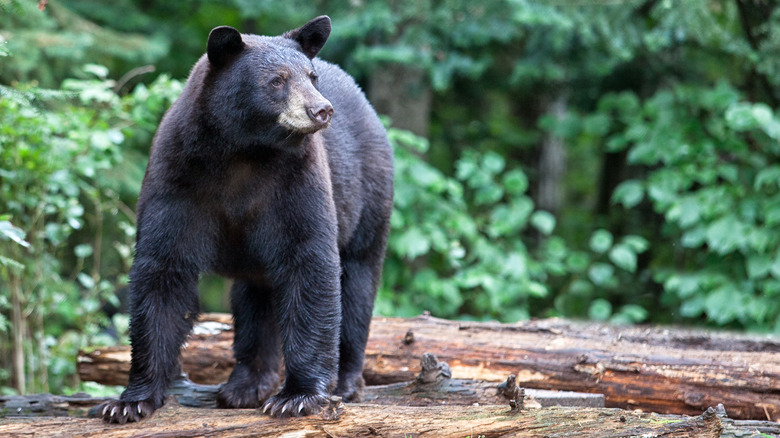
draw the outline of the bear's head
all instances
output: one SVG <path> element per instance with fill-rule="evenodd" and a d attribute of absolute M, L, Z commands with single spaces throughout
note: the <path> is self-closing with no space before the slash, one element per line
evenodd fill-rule
<path fill-rule="evenodd" d="M 255 145 L 259 144 L 282 146 L 327 127 L 334 112 L 332 105 L 317 89 L 318 74 L 312 61 L 324 45 L 330 33 L 331 22 L 328 16 L 320 16 L 299 28 L 275 37 L 242 34 L 232 27 L 223 26 L 213 29 L 209 35 L 206 60 L 208 67 L 203 86 L 209 90 L 205 95 L 209 116 L 218 120 L 216 127 L 236 145 Z"/>

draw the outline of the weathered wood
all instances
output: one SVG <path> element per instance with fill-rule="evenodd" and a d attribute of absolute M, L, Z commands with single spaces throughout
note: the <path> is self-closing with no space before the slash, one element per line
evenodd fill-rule
<path fill-rule="evenodd" d="M 61 396 L 49 394 L 37 394 L 22 396 L 0 396 L 0 418 L 12 416 L 23 417 L 46 416 L 65 416 L 82 417 L 86 416 L 89 410 L 95 406 L 108 400 L 108 398 L 97 397 L 93 397 L 87 394 L 81 393 L 70 396 Z"/>
<path fill-rule="evenodd" d="M 780 342 L 777 338 L 661 328 L 611 326 L 554 319 L 530 321 L 512 324 L 457 322 L 422 316 L 410 319 L 390 318 L 375 318 L 372 323 L 363 376 L 369 384 L 387 384 L 411 380 L 419 370 L 418 359 L 427 351 L 450 363 L 453 378 L 501 381 L 509 374 L 516 374 L 518 385 L 527 388 L 551 389 L 605 394 L 607 406 L 656 412 L 694 415 L 722 402 L 732 418 L 778 421 L 780 413 Z M 207 325 L 199 325 L 199 331 L 191 337 L 183 354 L 183 368 L 194 382 L 214 383 L 226 380 L 232 366 L 230 317 L 226 315 L 206 315 Z M 129 348 L 120 347 L 79 355 L 79 371 L 83 380 L 93 380 L 108 384 L 125 384 L 129 361 Z"/>
<path fill-rule="evenodd" d="M 105 398 L 91 397 L 85 394 L 78 394 L 71 396 L 55 396 L 48 394 L 25 396 L 8 396 L 0 397 L 0 433 L 3 426 L 16 422 L 23 423 L 20 418 L 34 416 L 85 417 L 88 411 L 106 400 Z M 768 436 L 780 436 L 780 424 L 774 422 L 750 420 L 736 420 L 728 418 L 723 407 L 719 405 L 715 412 L 720 418 L 723 428 L 720 438 L 764 438 Z M 180 382 L 172 387 L 171 392 L 182 406 L 206 408 L 214 408 L 214 398 L 218 385 L 202 385 Z M 385 404 L 394 397 L 400 397 L 394 401 L 408 402 L 414 406 L 419 406 L 419 399 L 425 399 L 417 393 L 418 400 L 411 398 L 405 399 L 391 389 L 408 384 L 393 384 L 385 386 L 368 387 L 370 397 L 375 397 L 372 402 L 378 400 L 381 404 Z M 537 394 L 536 399 L 532 398 L 525 403 L 527 409 L 539 409 L 539 400 L 549 403 L 556 402 L 555 397 L 561 397 L 560 393 L 542 390 L 529 390 L 527 397 Z M 52 417 L 31 423 L 26 436 L 36 435 L 47 436 L 51 428 Z M 581 393 L 572 393 L 574 398 L 564 401 L 564 406 L 578 406 L 583 402 L 590 403 L 594 400 L 581 399 Z M 689 420 L 682 417 L 665 416 L 658 420 L 671 423 Z M 449 400 L 431 399 L 430 405 L 452 405 Z M 389 393 L 390 399 L 386 398 L 385 394 L 376 395 L 374 391 Z M 615 415 L 613 410 L 605 410 L 603 415 Z M 469 381 L 458 381 L 465 385 L 480 383 Z M 210 417 L 211 413 L 203 411 L 203 416 Z M 554 397 L 545 394 L 554 393 Z M 13 429 L 6 429 L 11 434 Z M 346 409 L 353 405 L 347 404 Z"/>
<path fill-rule="evenodd" d="M 484 404 L 505 405 L 513 398 L 518 399 L 515 376 L 511 375 L 504 383 L 451 379 L 448 365 L 438 361 L 434 355 L 424 354 L 420 362 L 422 369 L 414 381 L 410 382 L 366 387 L 362 393 L 362 401 L 382 405 L 416 406 L 447 405 L 475 405 Z M 104 402 L 107 398 L 92 398 L 85 393 L 72 396 L 55 396 L 48 394 L 25 396 L 0 396 L 0 416 L 79 416 L 85 414 L 88 409 Z M 562 406 L 567 407 L 604 407 L 604 396 L 599 394 L 551 391 L 528 389 L 521 401 L 528 407 Z M 183 377 L 173 382 L 168 392 L 180 405 L 189 407 L 216 408 L 216 396 L 221 385 L 203 385 L 195 383 Z"/>
<path fill-rule="evenodd" d="M 389 376 L 405 377 L 416 370 L 400 372 L 411 363 L 410 358 L 429 350 L 448 363 L 454 377 L 497 381 L 508 373 L 516 373 L 518 385 L 523 387 L 604 393 L 607 406 L 664 413 L 694 414 L 722 402 L 732 418 L 777 420 L 780 415 L 780 342 L 773 338 L 644 327 L 620 327 L 598 324 L 578 323 L 556 319 L 532 321 L 512 324 L 452 322 L 430 317 L 376 320 L 372 327 L 365 372 L 368 381 L 383 381 Z M 403 341 L 409 331 L 413 332 L 414 342 L 409 344 Z"/>
<path fill-rule="evenodd" d="M 634 436 L 719 438 L 722 427 L 720 418 L 711 410 L 698 417 L 673 417 L 614 409 L 578 408 L 551 408 L 527 410 L 512 414 L 506 406 L 476 406 L 392 407 L 362 404 L 351 404 L 338 411 L 338 418 L 311 417 L 279 420 L 261 414 L 259 410 L 209 410 L 184 407 L 170 401 L 165 406 L 140 424 L 108 425 L 101 420 L 66 417 L 12 418 L 0 419 L 0 437 L 52 436 L 65 437 L 198 437 L 209 436 L 232 437 L 349 437 L 364 436 L 461 438 L 465 436 L 506 437 L 573 436 L 624 437 Z"/>

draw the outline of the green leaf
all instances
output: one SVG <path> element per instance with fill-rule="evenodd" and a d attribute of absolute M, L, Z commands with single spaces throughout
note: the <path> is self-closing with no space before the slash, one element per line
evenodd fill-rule
<path fill-rule="evenodd" d="M 618 312 L 618 315 L 623 316 L 631 323 L 640 323 L 644 321 L 649 317 L 649 313 L 644 307 L 637 305 L 632 304 L 628 304 L 621 307 Z"/>
<path fill-rule="evenodd" d="M 731 252 L 737 249 L 745 241 L 745 228 L 743 224 L 733 215 L 727 215 L 720 219 L 714 222 L 707 228 L 706 235 L 707 242 L 710 247 L 719 254 L 723 255 Z"/>
<path fill-rule="evenodd" d="M 416 162 L 410 167 L 409 171 L 413 181 L 421 187 L 426 188 L 434 186 L 437 186 L 435 192 L 439 192 L 444 189 L 443 182 L 443 177 L 440 172 L 426 163 L 422 162 Z"/>
<path fill-rule="evenodd" d="M 410 260 L 415 258 L 428 252 L 430 248 L 430 242 L 425 234 L 418 227 L 414 227 L 409 229 L 405 232 L 397 239 L 396 244 L 400 253 L 404 254 Z"/>
<path fill-rule="evenodd" d="M 17 261 L 4 256 L 0 255 L 0 265 L 9 267 L 21 271 L 24 269 L 24 265 L 21 263 Z"/>
<path fill-rule="evenodd" d="M 769 123 L 773 120 L 773 114 L 771 108 L 767 105 L 763 103 L 754 103 L 751 109 L 752 116 L 759 125 L 765 125 Z"/>
<path fill-rule="evenodd" d="M 492 151 L 485 154 L 482 164 L 483 168 L 491 174 L 498 174 L 504 169 L 505 165 L 505 159 L 500 155 Z"/>
<path fill-rule="evenodd" d="M 478 169 L 476 164 L 470 156 L 465 156 L 456 162 L 456 177 L 458 180 L 465 181 L 471 178 Z"/>
<path fill-rule="evenodd" d="M 691 299 L 684 301 L 680 307 L 680 312 L 681 316 L 689 318 L 696 318 L 700 316 L 704 311 L 705 304 L 704 303 L 704 298 L 701 296 L 696 296 Z"/>
<path fill-rule="evenodd" d="M 608 256 L 611 261 L 617 266 L 629 272 L 635 272 L 637 265 L 637 258 L 636 254 L 628 245 L 622 244 L 618 244 L 611 249 Z"/>
<path fill-rule="evenodd" d="M 593 320 L 602 321 L 606 321 L 611 316 L 612 312 L 612 305 L 609 301 L 600 298 L 593 301 L 590 305 L 588 311 L 589 318 Z"/>
<path fill-rule="evenodd" d="M 739 131 L 744 131 L 752 129 L 756 127 L 756 120 L 753 113 L 751 105 L 746 103 L 740 103 L 730 107 L 726 112 L 725 119 L 730 128 Z"/>
<path fill-rule="evenodd" d="M 556 218 L 550 213 L 542 210 L 538 210 L 532 214 L 530 219 L 530 223 L 540 232 L 545 235 L 550 235 L 554 229 L 556 224 Z"/>
<path fill-rule="evenodd" d="M 583 129 L 586 133 L 601 137 L 606 135 L 609 131 L 611 123 L 611 119 L 607 115 L 599 113 L 597 113 L 586 117 L 583 122 Z"/>
<path fill-rule="evenodd" d="M 506 190 L 509 195 L 521 195 L 528 189 L 529 183 L 527 176 L 520 169 L 516 169 L 506 172 L 503 176 L 503 184 Z"/>
<path fill-rule="evenodd" d="M 520 279 L 527 276 L 528 272 L 526 256 L 524 254 L 516 252 L 512 252 L 506 259 L 504 263 L 503 274 L 513 279 Z"/>
<path fill-rule="evenodd" d="M 491 211 L 488 229 L 488 234 L 492 237 L 508 235 L 516 232 L 525 226 L 533 209 L 533 202 L 528 197 L 522 197 L 513 201 L 508 205 L 504 204 L 500 204 Z"/>
<path fill-rule="evenodd" d="M 503 188 L 496 184 L 491 184 L 479 188 L 476 192 L 474 202 L 477 205 L 488 205 L 493 204 L 497 202 L 503 197 L 504 193 Z"/>
<path fill-rule="evenodd" d="M 687 228 L 698 222 L 701 218 L 701 209 L 700 200 L 690 197 L 686 197 L 674 203 L 670 209 L 666 212 L 666 219 L 670 221 L 675 221 L 679 223 L 681 227 Z"/>
<path fill-rule="evenodd" d="M 527 289 L 528 294 L 534 297 L 541 298 L 545 298 L 548 294 L 548 288 L 544 285 L 540 283 L 536 282 L 529 282 Z"/>
<path fill-rule="evenodd" d="M 721 325 L 725 324 L 734 320 L 736 314 L 741 313 L 741 302 L 736 292 L 731 285 L 726 285 L 711 292 L 704 300 L 704 310 L 710 319 Z"/>
<path fill-rule="evenodd" d="M 682 246 L 686 248 L 696 248 L 704 244 L 706 237 L 706 232 L 707 230 L 705 226 L 699 226 L 685 232 L 682 237 L 681 242 Z"/>
<path fill-rule="evenodd" d="M 650 244 L 646 239 L 640 236 L 632 235 L 626 235 L 622 240 L 623 243 L 629 247 L 633 251 L 638 254 L 642 253 L 648 249 Z"/>
<path fill-rule="evenodd" d="M 594 263 L 588 271 L 588 275 L 592 282 L 598 286 L 606 286 L 613 280 L 614 276 L 614 266 L 604 263 Z"/>
<path fill-rule="evenodd" d="M 587 253 L 579 251 L 575 252 L 571 252 L 566 259 L 566 263 L 568 267 L 571 271 L 575 273 L 579 273 L 584 272 L 587 268 L 590 262 L 590 260 Z"/>
<path fill-rule="evenodd" d="M 85 273 L 82 272 L 77 275 L 77 280 L 87 289 L 92 289 L 95 285 L 94 279 L 90 276 Z"/>
<path fill-rule="evenodd" d="M 769 266 L 769 270 L 772 276 L 777 279 L 780 280 L 780 251 L 777 256 L 774 259 L 770 267 Z"/>
<path fill-rule="evenodd" d="M 754 189 L 758 191 L 766 187 L 774 186 L 775 188 L 780 187 L 780 166 L 775 165 L 767 168 L 761 169 L 756 175 L 754 182 Z"/>
<path fill-rule="evenodd" d="M 642 182 L 635 180 L 627 180 L 618 185 L 612 195 L 612 202 L 621 204 L 626 208 L 632 208 L 639 204 L 644 199 L 644 190 Z"/>
<path fill-rule="evenodd" d="M 592 235 L 590 241 L 590 248 L 595 252 L 600 253 L 604 253 L 610 249 L 612 245 L 614 240 L 612 235 L 609 231 L 602 229 L 597 229 Z"/>
<path fill-rule="evenodd" d="M 93 75 L 100 79 L 106 79 L 109 73 L 109 69 L 105 66 L 94 64 L 86 64 L 83 68 L 84 71 Z"/>
<path fill-rule="evenodd" d="M 768 256 L 757 254 L 753 254 L 746 259 L 746 267 L 749 279 L 757 279 L 763 277 L 768 274 L 773 262 Z"/>
<path fill-rule="evenodd" d="M 77 257 L 81 258 L 85 258 L 91 256 L 93 252 L 93 248 L 91 245 L 87 244 L 79 244 L 81 245 L 77 245 L 74 249 L 74 253 Z"/>
<path fill-rule="evenodd" d="M 0 221 L 0 237 L 12 240 L 14 242 L 24 247 L 29 247 L 30 243 L 24 240 L 25 234 L 23 230 L 15 226 L 9 221 L 2 220 L 4 221 Z"/>

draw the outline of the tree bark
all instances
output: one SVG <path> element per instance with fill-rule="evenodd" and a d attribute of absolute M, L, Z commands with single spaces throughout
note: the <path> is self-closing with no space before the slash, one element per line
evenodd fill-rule
<path fill-rule="evenodd" d="M 420 136 L 428 137 L 432 96 L 432 92 L 424 70 L 410 66 L 397 64 L 386 64 L 376 68 L 370 78 L 368 93 L 370 101 L 377 112 L 391 118 L 393 127 L 408 130 Z"/>
<path fill-rule="evenodd" d="M 723 425 L 713 409 L 696 418 L 672 417 L 613 409 L 581 408 L 555 408 L 526 410 L 514 413 L 504 406 L 476 406 L 394 407 L 360 404 L 336 404 L 326 407 L 322 415 L 284 420 L 273 419 L 256 410 L 208 410 L 183 407 L 171 400 L 150 418 L 138 424 L 109 425 L 98 419 L 68 418 L 8 418 L 0 422 L 0 436 L 9 437 L 47 436 L 70 437 L 127 437 L 131 436 L 158 437 L 196 437 L 209 436 L 232 437 L 252 436 L 259 437 L 328 437 L 387 436 L 461 438 L 465 436 L 500 437 L 579 436 L 624 437 L 634 436 L 719 438 Z"/>
<path fill-rule="evenodd" d="M 564 140 L 560 137 L 551 132 L 546 132 L 542 140 L 539 161 L 538 207 L 542 209 L 557 215 L 563 204 L 565 189 L 564 182 L 567 158 Z M 560 88 L 555 94 L 551 102 L 547 104 L 546 112 L 558 122 L 562 122 L 566 116 L 568 108 L 568 93 Z"/>
<path fill-rule="evenodd" d="M 25 368 L 24 345 L 26 324 L 27 322 L 22 310 L 23 304 L 21 281 L 18 276 L 12 273 L 10 282 L 11 296 L 12 318 L 11 324 L 13 336 L 12 350 L 13 362 L 12 375 L 13 373 L 15 388 L 21 394 L 26 394 Z"/>
<path fill-rule="evenodd" d="M 458 322 L 422 316 L 410 319 L 390 318 L 374 318 L 366 354 L 364 377 L 369 385 L 386 384 L 411 381 L 420 370 L 419 358 L 428 351 L 450 365 L 452 377 L 456 379 L 476 379 L 499 382 L 514 374 L 520 387 L 598 393 L 605 394 L 607 406 L 656 412 L 694 415 L 722 402 L 731 418 L 777 421 L 780 416 L 780 354 L 780 342 L 776 338 L 650 327 L 624 327 L 573 322 L 557 319 L 530 321 L 512 324 Z M 232 366 L 230 319 L 229 315 L 206 315 L 205 320 L 191 337 L 183 353 L 183 368 L 194 382 L 218 383 L 226 380 Z M 115 347 L 80 354 L 79 370 L 82 380 L 93 380 L 106 384 L 126 384 L 130 355 L 128 347 Z"/>
<path fill-rule="evenodd" d="M 638 412 L 628 413 L 613 409 L 597 409 L 601 418 L 615 418 L 629 427 L 616 433 L 611 426 L 583 429 L 582 418 L 591 418 L 593 413 L 569 409 L 565 412 L 568 422 L 554 428 L 547 421 L 557 421 L 555 412 L 534 411 L 544 406 L 554 406 L 562 401 L 575 402 L 564 406 L 586 406 L 588 411 L 603 406 L 603 398 L 590 394 L 529 390 L 525 394 L 516 386 L 515 375 L 500 384 L 452 379 L 448 377 L 450 371 L 447 364 L 438 362 L 432 355 L 424 355 L 421 361 L 422 371 L 413 382 L 365 388 L 364 401 L 371 401 L 371 405 L 343 405 L 338 397 L 332 398 L 320 417 L 331 422 L 342 417 L 345 409 L 374 410 L 380 405 L 393 406 L 383 410 L 382 423 L 389 418 L 401 418 L 408 423 L 408 406 L 432 406 L 450 411 L 453 421 L 485 418 L 469 411 L 470 416 L 462 414 L 463 406 L 479 406 L 487 403 L 497 410 L 508 402 L 510 408 L 500 421 L 511 419 L 527 421 L 524 415 L 544 424 L 529 431 L 519 428 L 500 429 L 495 435 L 490 427 L 475 436 L 530 436 L 547 431 L 555 434 L 601 436 L 717 436 L 718 420 L 722 426 L 721 438 L 757 438 L 780 433 L 780 425 L 774 422 L 730 419 L 722 405 L 708 409 L 702 417 L 695 419 L 678 416 L 644 416 Z M 2 436 L 48 435 L 54 430 L 57 436 L 125 435 L 127 431 L 105 426 L 101 429 L 94 422 L 82 424 L 66 417 L 100 417 L 99 404 L 107 400 L 82 394 L 64 396 L 42 395 L 0 397 L 0 422 Z M 255 436 L 255 432 L 243 424 L 244 419 L 235 417 L 238 423 L 216 429 L 208 426 L 216 418 L 224 418 L 223 412 L 213 412 L 215 395 L 219 385 L 200 385 L 181 380 L 173 385 L 165 410 L 171 415 L 203 420 L 201 429 L 191 424 L 177 426 L 164 424 L 153 425 L 153 430 L 143 436 L 197 436 L 233 434 Z M 320 431 L 326 435 L 317 435 L 310 426 L 303 426 L 296 436 L 332 436 L 336 429 Z M 448 436 L 449 428 L 435 428 L 421 433 L 433 432 L 433 436 Z M 460 425 L 461 430 L 473 431 L 484 424 L 475 422 Z M 34 416 L 59 417 L 59 423 L 51 419 L 43 419 L 32 422 L 21 418 Z M 383 429 L 367 418 L 366 428 L 377 433 Z M 198 411 L 181 411 L 181 406 L 202 408 Z M 627 418 L 632 415 L 641 417 L 632 426 Z M 667 429 L 651 429 L 655 425 L 675 425 Z M 274 426 L 269 433 L 285 433 Z M 258 411 L 247 410 L 247 415 L 255 417 Z M 150 422 L 146 421 L 140 425 L 147 431 Z M 446 414 L 436 413 L 443 419 Z M 70 426 L 62 429 L 62 423 Z"/>
<path fill-rule="evenodd" d="M 361 401 L 381 405 L 428 406 L 443 404 L 468 406 L 481 404 L 505 405 L 513 399 L 521 405 L 534 408 L 555 406 L 572 407 L 604 407 L 604 397 L 600 394 L 524 389 L 517 387 L 515 375 L 510 375 L 505 382 L 492 382 L 452 379 L 448 364 L 439 362 L 434 355 L 424 354 L 421 363 L 422 370 L 413 381 L 386 385 L 368 386 L 361 392 Z M 31 416 L 52 415 L 57 416 L 78 415 L 107 400 L 106 398 L 92 398 L 83 393 L 72 396 L 55 396 L 48 394 L 25 396 L 0 396 L 0 411 L 20 416 Z M 183 376 L 172 384 L 168 391 L 182 406 L 205 408 L 215 408 L 217 394 L 221 385 L 203 385 L 195 383 Z"/>

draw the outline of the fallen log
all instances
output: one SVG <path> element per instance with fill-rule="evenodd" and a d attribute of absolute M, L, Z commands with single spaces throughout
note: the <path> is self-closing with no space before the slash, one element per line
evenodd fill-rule
<path fill-rule="evenodd" d="M 607 406 L 656 412 L 693 415 L 722 402 L 732 418 L 778 421 L 780 413 L 780 341 L 776 338 L 663 328 L 613 326 L 553 319 L 504 324 L 448 321 L 424 315 L 416 318 L 375 318 L 372 323 L 363 376 L 369 384 L 387 384 L 411 380 L 419 370 L 417 360 L 424 352 L 431 352 L 450 364 L 453 378 L 501 381 L 509 374 L 516 374 L 518 385 L 526 388 L 549 389 L 605 394 Z M 212 314 L 205 317 L 183 351 L 183 368 L 194 382 L 215 383 L 226 380 L 232 366 L 230 316 Z M 92 380 L 106 384 L 125 384 L 129 367 L 129 347 L 115 347 L 83 353 L 79 357 L 79 370 L 82 380 Z"/>
<path fill-rule="evenodd" d="M 362 393 L 362 401 L 380 405 L 416 406 L 447 405 L 504 405 L 514 399 L 521 406 L 536 408 L 553 406 L 574 407 L 604 407 L 604 396 L 599 394 L 551 391 L 530 389 L 526 391 L 516 386 L 515 376 L 511 375 L 503 383 L 452 379 L 447 363 L 439 362 L 434 355 L 426 354 L 421 358 L 421 373 L 411 382 L 366 387 Z M 84 416 L 89 412 L 97 416 L 91 409 L 109 399 L 100 397 L 93 398 L 86 394 L 81 393 L 70 396 L 56 396 L 49 394 L 41 394 L 25 396 L 0 396 L 0 417 L 10 416 Z M 192 382 L 183 375 L 171 384 L 168 392 L 181 406 L 216 409 L 216 396 L 221 385 L 203 385 Z"/>
<path fill-rule="evenodd" d="M 54 418 L 45 418 L 38 421 L 25 422 L 21 418 L 37 416 L 54 417 L 85 417 L 88 410 L 93 412 L 92 418 L 100 417 L 94 408 L 108 399 L 79 394 L 68 396 L 56 396 L 49 394 L 24 396 L 0 396 L 0 436 L 32 436 L 37 435 L 48 436 L 54 427 L 57 436 L 80 436 L 87 432 L 70 419 L 59 418 L 61 423 L 56 423 Z M 714 410 L 723 425 L 720 438 L 763 438 L 767 436 L 780 436 L 780 424 L 774 422 L 750 420 L 735 420 L 727 417 L 724 407 L 720 405 Z M 172 396 L 182 406 L 206 408 L 214 408 L 214 397 L 216 385 L 202 385 L 180 382 L 171 389 Z M 683 425 L 690 418 L 670 416 L 651 416 L 652 421 Z M 545 399 L 544 395 L 547 391 L 537 390 L 542 396 L 525 402 L 525 409 L 539 409 L 539 400 L 550 402 L 555 399 Z M 402 384 L 392 384 L 368 388 L 392 393 L 392 388 Z M 73 424 L 73 431 L 56 429 L 59 424 Z M 600 411 L 602 416 L 615 416 L 614 408 Z M 210 418 L 213 414 L 205 410 L 201 414 L 201 418 Z M 375 400 L 385 404 L 389 400 L 379 395 Z M 197 433 L 208 434 L 209 430 L 200 430 L 188 436 L 197 436 Z M 574 398 L 574 407 L 583 401 L 579 398 Z M 113 429 L 106 427 L 106 434 L 111 437 Z M 549 413 L 541 413 L 536 416 L 539 420 Z M 576 411 L 571 411 L 572 418 L 576 418 Z M 177 405 L 172 399 L 167 404 Z M 693 432 L 683 427 L 681 431 Z M 621 434 L 620 436 L 639 436 Z M 413 404 L 415 400 L 406 400 Z M 439 401 L 451 405 L 444 400 Z M 142 423 L 146 431 L 146 423 Z M 347 410 L 352 405 L 348 403 Z M 457 409 L 453 414 L 458 415 Z M 512 436 L 526 436 L 521 434 Z M 24 433 L 18 430 L 24 429 Z"/>
<path fill-rule="evenodd" d="M 623 437 L 635 436 L 719 438 L 723 425 L 714 408 L 697 417 L 667 416 L 602 408 L 547 408 L 514 412 L 503 406 L 470 406 L 394 407 L 362 404 L 334 405 L 325 408 L 322 416 L 277 420 L 261 414 L 259 410 L 237 410 L 197 409 L 180 406 L 172 399 L 164 407 L 140 424 L 108 425 L 101 420 L 68 417 L 6 418 L 0 421 L 0 436 L 9 437 L 50 436 L 67 437 L 196 437 L 209 436 L 232 437 L 328 437 L 385 436 L 461 438 L 465 436 L 504 437 L 575 436 Z"/>

